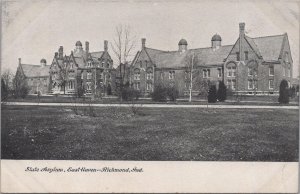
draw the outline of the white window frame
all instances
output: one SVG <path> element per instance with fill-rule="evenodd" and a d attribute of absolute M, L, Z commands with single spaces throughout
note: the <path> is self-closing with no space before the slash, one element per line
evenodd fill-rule
<path fill-rule="evenodd" d="M 269 79 L 269 89 L 274 89 L 274 80 L 273 79 Z M 272 88 L 271 85 L 271 80 L 273 82 L 272 84 Z"/>
<path fill-rule="evenodd" d="M 287 77 L 291 77 L 291 69 L 289 67 L 287 70 Z"/>
<path fill-rule="evenodd" d="M 222 76 L 222 68 L 218 68 L 217 71 L 218 69 L 218 78 L 221 78 Z"/>
<path fill-rule="evenodd" d="M 92 79 L 92 72 L 87 72 L 87 79 Z"/>
<path fill-rule="evenodd" d="M 269 66 L 269 76 L 274 76 L 275 72 L 274 66 Z M 271 69 L 273 69 L 273 73 L 271 73 Z"/>
<path fill-rule="evenodd" d="M 175 76 L 175 71 L 169 71 L 169 79 L 172 79 L 173 80 Z"/>

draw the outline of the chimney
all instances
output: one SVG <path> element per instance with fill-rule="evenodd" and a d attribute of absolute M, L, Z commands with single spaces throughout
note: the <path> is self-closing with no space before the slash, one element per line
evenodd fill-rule
<path fill-rule="evenodd" d="M 244 36 L 245 32 L 245 23 L 239 23 L 240 34 L 243 34 Z"/>
<path fill-rule="evenodd" d="M 104 51 L 107 51 L 108 49 L 108 41 L 106 40 L 104 40 Z"/>
<path fill-rule="evenodd" d="M 142 49 L 146 48 L 145 47 L 146 42 L 146 38 L 142 38 L 141 40 L 142 44 Z"/>
<path fill-rule="evenodd" d="M 53 57 L 57 58 L 58 56 L 58 52 L 55 52 L 55 56 Z"/>
<path fill-rule="evenodd" d="M 239 59 L 240 61 L 244 61 L 244 52 L 243 45 L 245 34 L 245 23 L 239 23 L 239 32 L 240 30 L 239 37 Z"/>
<path fill-rule="evenodd" d="M 63 57 L 63 46 L 60 46 L 59 51 L 59 58 L 62 59 Z"/>
<path fill-rule="evenodd" d="M 89 53 L 89 42 L 87 40 L 85 43 L 85 47 L 86 53 Z"/>
<path fill-rule="evenodd" d="M 18 58 L 19 64 L 20 66 L 21 64 L 21 58 Z"/>

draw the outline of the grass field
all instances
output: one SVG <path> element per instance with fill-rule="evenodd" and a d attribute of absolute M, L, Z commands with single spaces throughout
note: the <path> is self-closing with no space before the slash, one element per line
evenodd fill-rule
<path fill-rule="evenodd" d="M 77 98 L 70 96 L 42 96 L 39 98 L 33 95 L 28 95 L 25 99 L 19 98 L 9 98 L 4 101 L 11 102 L 29 102 L 52 103 L 88 103 L 95 104 L 93 103 L 110 104 L 116 104 L 121 103 L 119 99 L 115 96 L 116 97 L 97 99 L 91 100 L 90 97 L 81 98 Z M 237 101 L 236 97 L 232 96 L 228 96 L 226 102 L 209 103 L 211 104 L 232 105 L 265 105 L 282 106 L 278 102 L 278 96 L 244 96 L 240 98 L 240 101 Z M 178 99 L 176 102 L 169 101 L 168 104 L 207 104 L 207 99 L 198 97 L 193 97 L 193 101 L 188 103 L 188 97 Z M 149 98 L 150 99 L 142 99 L 131 101 L 122 101 L 123 105 L 124 103 L 149 104 L 164 104 L 167 102 L 157 102 L 153 101 Z M 283 104 L 286 106 L 294 106 L 299 104 L 298 98 L 290 98 L 290 104 Z"/>
<path fill-rule="evenodd" d="M 208 109 L 186 108 L 181 109 L 163 108 L 136 108 L 137 114 L 133 114 L 131 109 L 115 107 L 105 108 L 93 108 L 93 116 L 88 116 L 89 107 L 81 107 L 75 115 L 74 107 L 47 107 L 25 106 L 9 106 L 3 105 L 1 114 L 2 126 L 2 159 L 71 159 L 114 160 L 188 160 L 211 161 L 298 161 L 298 155 L 299 117 L 298 110 L 252 109 Z"/>

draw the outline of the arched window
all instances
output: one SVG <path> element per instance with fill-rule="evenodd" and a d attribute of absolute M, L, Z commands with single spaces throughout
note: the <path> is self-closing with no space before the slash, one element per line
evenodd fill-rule
<path fill-rule="evenodd" d="M 140 80 L 140 69 L 135 69 L 134 72 L 134 80 Z"/>
<path fill-rule="evenodd" d="M 153 79 L 153 70 L 150 66 L 148 69 L 147 67 L 147 80 L 149 80 Z"/>

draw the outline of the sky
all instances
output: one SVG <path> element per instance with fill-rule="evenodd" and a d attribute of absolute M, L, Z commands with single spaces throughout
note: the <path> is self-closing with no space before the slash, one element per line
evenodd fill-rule
<path fill-rule="evenodd" d="M 64 51 L 67 55 L 74 49 L 77 39 L 82 42 L 89 41 L 90 45 L 90 51 L 96 51 L 103 50 L 104 39 L 112 42 L 115 37 L 115 28 L 119 25 L 130 25 L 131 33 L 136 35 L 136 45 L 131 57 L 141 48 L 141 38 L 146 38 L 146 47 L 164 50 L 178 50 L 178 40 L 185 38 L 188 43 L 188 48 L 210 47 L 212 36 L 217 33 L 222 36 L 222 45 L 233 45 L 239 36 L 239 22 L 245 22 L 247 36 L 252 37 L 275 35 L 287 32 L 291 48 L 294 65 L 294 77 L 299 76 L 299 3 L 295 0 L 252 1 L 240 0 L 216 0 L 154 1 L 137 1 L 129 0 L 125 1 L 75 0 L 11 0 L 2 2 L 2 45 L 1 61 L 2 70 L 9 69 L 14 72 L 18 65 L 18 58 L 22 58 L 22 63 L 29 64 L 38 64 L 43 57 L 50 64 L 54 55 L 60 46 L 64 46 Z M 109 45 L 110 54 L 115 57 Z"/>

